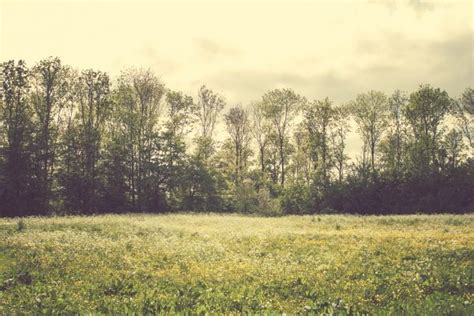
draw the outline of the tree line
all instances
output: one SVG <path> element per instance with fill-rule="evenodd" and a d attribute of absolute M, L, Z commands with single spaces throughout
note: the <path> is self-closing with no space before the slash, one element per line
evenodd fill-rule
<path fill-rule="evenodd" d="M 441 89 L 424 84 L 411 93 L 396 90 L 391 96 L 375 90 L 362 93 L 349 102 L 337 105 L 328 98 L 311 101 L 289 89 L 277 89 L 266 92 L 260 99 L 247 106 L 226 104 L 225 97 L 203 85 L 194 97 L 171 90 L 149 69 L 127 69 L 113 82 L 107 73 L 91 69 L 79 71 L 63 64 L 59 58 L 50 57 L 29 68 L 23 60 L 1 63 L 0 116 L 0 216 L 16 216 L 57 214 L 94 214 L 106 212 L 149 212 L 200 211 L 252 213 L 266 215 L 340 212 L 345 213 L 372 214 L 427 212 L 469 212 L 474 210 L 474 185 L 473 136 L 474 90 L 468 87 L 460 97 L 453 98 Z M 353 160 L 347 154 L 348 133 L 356 131 L 364 141 L 360 154 Z M 215 127 L 224 122 L 226 131 Z"/>

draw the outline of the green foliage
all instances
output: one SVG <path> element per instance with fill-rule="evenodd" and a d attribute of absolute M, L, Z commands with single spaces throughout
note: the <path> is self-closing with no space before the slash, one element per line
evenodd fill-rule
<path fill-rule="evenodd" d="M 33 113 L 29 100 L 30 86 L 30 72 L 24 61 L 11 61 L 0 63 L 1 75 L 3 80 L 0 92 L 0 153 L 2 157 L 0 168 L 0 180 L 4 180 L 0 184 L 0 215 L 25 215 L 42 211 L 38 208 L 39 185 L 34 170 L 34 158 L 32 154 L 35 146 L 33 140 L 34 133 L 32 117 Z"/>
<path fill-rule="evenodd" d="M 308 212 L 312 208 L 310 204 L 311 198 L 311 194 L 307 186 L 300 182 L 295 182 L 284 188 L 281 200 L 282 209 L 285 214 L 304 214 Z"/>
<path fill-rule="evenodd" d="M 185 95 L 181 92 L 170 91 L 166 93 L 166 101 L 168 108 L 169 119 L 166 123 L 167 128 L 170 133 L 178 137 L 182 137 L 186 135 L 190 132 L 191 125 L 194 121 L 194 115 L 196 114 L 197 108 L 196 104 L 194 104 L 192 97 Z"/>
<path fill-rule="evenodd" d="M 218 173 L 211 169 L 202 161 L 196 158 L 192 158 L 187 163 L 180 176 L 180 181 L 179 188 L 181 205 L 179 209 L 185 211 L 190 211 L 207 212 L 212 211 L 217 212 L 222 211 L 223 201 L 221 191 L 225 189 L 225 183 Z"/>
<path fill-rule="evenodd" d="M 259 208 L 259 196 L 253 185 L 250 183 L 246 182 L 240 185 L 235 188 L 235 192 L 233 194 L 233 206 L 237 212 L 249 214 L 250 213 L 257 213 Z"/>
<path fill-rule="evenodd" d="M 306 107 L 304 111 L 304 127 L 308 134 L 309 145 L 310 149 L 308 155 L 311 159 L 313 165 L 317 167 L 316 174 L 317 178 L 316 182 L 326 185 L 328 183 L 330 171 L 333 165 L 334 161 L 332 153 L 332 147 L 330 150 L 330 137 L 332 131 L 336 126 L 337 114 L 339 114 L 327 97 L 326 99 L 319 101 L 315 100 Z"/>
<path fill-rule="evenodd" d="M 470 88 L 466 88 L 458 101 L 454 103 L 454 113 L 459 123 L 461 129 L 464 135 L 467 139 L 470 146 L 472 149 L 474 146 L 474 89 Z"/>
<path fill-rule="evenodd" d="M 255 214 L 263 216 L 278 216 L 283 214 L 280 203 L 279 199 L 272 197 L 269 190 L 266 188 L 261 188 L 257 193 L 257 198 L 258 202 Z"/>
<path fill-rule="evenodd" d="M 227 211 L 268 215 L 337 212 L 351 213 L 468 212 L 473 210 L 473 188 L 474 166 L 471 152 L 472 142 L 473 89 L 468 87 L 457 101 L 443 91 L 425 84 L 410 94 L 396 90 L 389 98 L 383 92 L 371 91 L 360 94 L 349 104 L 336 104 L 327 98 L 310 102 L 289 88 L 269 90 L 249 106 L 233 105 L 220 117 L 226 103 L 224 97 L 206 86 L 200 87 L 195 98 L 166 88 L 157 75 L 148 69 L 126 69 L 113 82 L 105 72 L 90 69 L 79 71 L 64 65 L 59 58 L 49 57 L 28 68 L 23 60 L 2 62 L 0 101 L 0 216 L 15 216 L 57 214 L 94 214 L 116 212 Z M 349 157 L 346 150 L 349 127 L 355 123 L 364 144 L 360 157 Z M 227 133 L 217 135 L 217 129 L 223 122 Z"/>
<path fill-rule="evenodd" d="M 263 117 L 268 121 L 274 133 L 274 141 L 276 149 L 278 153 L 278 162 L 280 170 L 280 182 L 283 187 L 285 183 L 286 167 L 288 163 L 288 151 L 290 128 L 290 124 L 295 117 L 300 111 L 305 100 L 291 89 L 276 89 L 270 91 L 263 95 L 262 102 Z"/>
<path fill-rule="evenodd" d="M 404 114 L 411 128 L 414 135 L 414 143 L 413 152 L 414 164 L 416 172 L 424 173 L 431 168 L 437 169 L 439 165 L 439 161 L 437 157 L 437 150 L 441 141 L 439 129 L 444 120 L 445 116 L 453 110 L 453 102 L 446 92 L 438 88 L 433 88 L 428 85 L 422 85 L 419 89 L 410 95 L 409 102 L 405 109 Z"/>
<path fill-rule="evenodd" d="M 387 122 L 388 108 L 388 99 L 384 93 L 372 90 L 366 93 L 359 94 L 351 107 L 360 134 L 364 142 L 363 163 L 367 163 L 365 157 L 366 151 L 370 156 L 370 162 L 372 173 L 375 173 L 376 155 L 376 150 L 384 132 Z"/>

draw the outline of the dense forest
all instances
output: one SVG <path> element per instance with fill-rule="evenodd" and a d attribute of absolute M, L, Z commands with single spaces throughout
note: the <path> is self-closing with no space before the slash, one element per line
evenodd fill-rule
<path fill-rule="evenodd" d="M 11 216 L 62 214 L 95 214 L 109 212 L 235 212 L 265 215 L 317 213 L 340 213 L 375 214 L 428 212 L 469 212 L 474 210 L 474 183 L 473 136 L 474 90 L 467 87 L 461 96 L 450 96 L 440 88 L 424 85 L 409 93 L 398 90 L 389 95 L 376 91 L 363 92 L 346 104 L 336 104 L 329 99 L 309 100 L 290 89 L 277 89 L 266 92 L 260 99 L 246 106 L 226 104 L 225 97 L 203 85 L 194 97 L 168 89 L 155 73 L 145 69 L 127 69 L 114 81 L 104 72 L 93 70 L 77 71 L 51 56 L 28 68 L 23 60 L 1 63 L 0 138 L 0 216 Z M 346 148 L 348 134 L 356 131 L 364 142 L 360 154 L 349 159 Z"/>

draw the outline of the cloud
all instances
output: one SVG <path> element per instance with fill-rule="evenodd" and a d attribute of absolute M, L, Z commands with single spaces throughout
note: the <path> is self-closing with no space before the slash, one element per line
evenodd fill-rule
<path fill-rule="evenodd" d="M 436 39 L 424 39 L 411 38 L 398 33 L 386 33 L 384 40 L 361 40 L 356 50 L 359 59 L 369 60 L 366 64 L 362 64 L 353 69 L 353 75 L 360 78 L 373 88 L 385 91 L 397 88 L 406 90 L 415 89 L 420 83 L 428 83 L 442 88 L 454 95 L 460 94 L 466 84 L 474 85 L 473 69 L 474 65 L 474 33 L 470 29 L 461 32 L 447 34 Z"/>
<path fill-rule="evenodd" d="M 441 42 L 433 42 L 430 46 L 430 50 L 433 55 L 433 62 L 430 71 L 433 75 L 434 82 L 440 87 L 450 92 L 456 96 L 460 95 L 466 86 L 474 87 L 474 47 L 473 32 L 466 32 L 468 33 L 459 34 Z"/>
<path fill-rule="evenodd" d="M 414 39 L 398 33 L 387 33 L 385 39 L 364 40 L 360 42 L 353 54 L 354 61 L 352 65 L 341 67 L 323 67 L 330 62 L 323 60 L 317 61 L 322 65 L 317 69 L 314 63 L 296 63 L 291 67 L 285 67 L 286 70 L 277 71 L 270 67 L 251 68 L 227 67 L 223 69 L 218 69 L 202 78 L 202 81 L 220 91 L 234 102 L 241 102 L 245 104 L 258 99 L 268 90 L 285 87 L 290 88 L 310 99 L 328 97 L 336 102 L 346 102 L 354 98 L 360 93 L 373 89 L 382 91 L 389 96 L 396 88 L 410 92 L 416 89 L 421 84 L 429 84 L 445 89 L 454 97 L 461 93 L 467 84 L 473 84 L 473 34 L 470 30 L 462 33 L 449 34 L 443 39 Z"/>
<path fill-rule="evenodd" d="M 336 71 L 326 71 L 313 75 L 306 76 L 296 71 L 292 72 L 277 72 L 269 70 L 241 69 L 227 69 L 213 74 L 205 78 L 205 82 L 210 86 L 224 93 L 232 102 L 242 102 L 245 104 L 258 99 L 266 92 L 273 89 L 284 88 L 291 88 L 296 92 L 310 99 L 327 97 L 337 101 L 344 101 L 349 99 L 355 95 L 358 89 L 358 83 L 343 76 Z"/>
<path fill-rule="evenodd" d="M 418 17 L 420 17 L 424 14 L 434 10 L 435 8 L 435 3 L 431 1 L 415 0 L 408 0 L 403 2 L 398 0 L 374 0 L 370 2 L 372 3 L 379 4 L 385 6 L 391 14 L 397 11 L 401 7 L 405 6 L 415 11 Z"/>
<path fill-rule="evenodd" d="M 212 40 L 208 38 L 194 38 L 193 41 L 195 51 L 199 57 L 203 59 L 208 60 L 219 57 L 235 57 L 241 55 L 241 51 L 233 47 L 228 46 L 222 43 Z"/>
<path fill-rule="evenodd" d="M 146 44 L 141 48 L 140 55 L 144 58 L 141 61 L 144 67 L 146 68 L 150 67 L 158 73 L 165 75 L 175 72 L 179 71 L 181 67 L 180 63 L 172 58 L 168 57 L 164 54 L 159 52 L 155 47 L 150 44 Z"/>
<path fill-rule="evenodd" d="M 410 0 L 408 3 L 409 6 L 414 9 L 418 16 L 419 16 L 434 9 L 434 4 L 435 3 L 426 1 L 418 0 Z"/>

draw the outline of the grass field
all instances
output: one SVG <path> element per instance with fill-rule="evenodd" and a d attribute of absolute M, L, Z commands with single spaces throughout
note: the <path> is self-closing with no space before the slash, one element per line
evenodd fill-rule
<path fill-rule="evenodd" d="M 116 314 L 157 312 L 230 313 L 250 312 L 328 314 L 449 314 L 474 315 L 474 215 L 458 215 L 364 217 L 331 215 L 264 218 L 227 215 L 112 215 L 92 217 L 62 217 L 11 219 L 0 219 L 0 313 L 112 313 Z"/>

